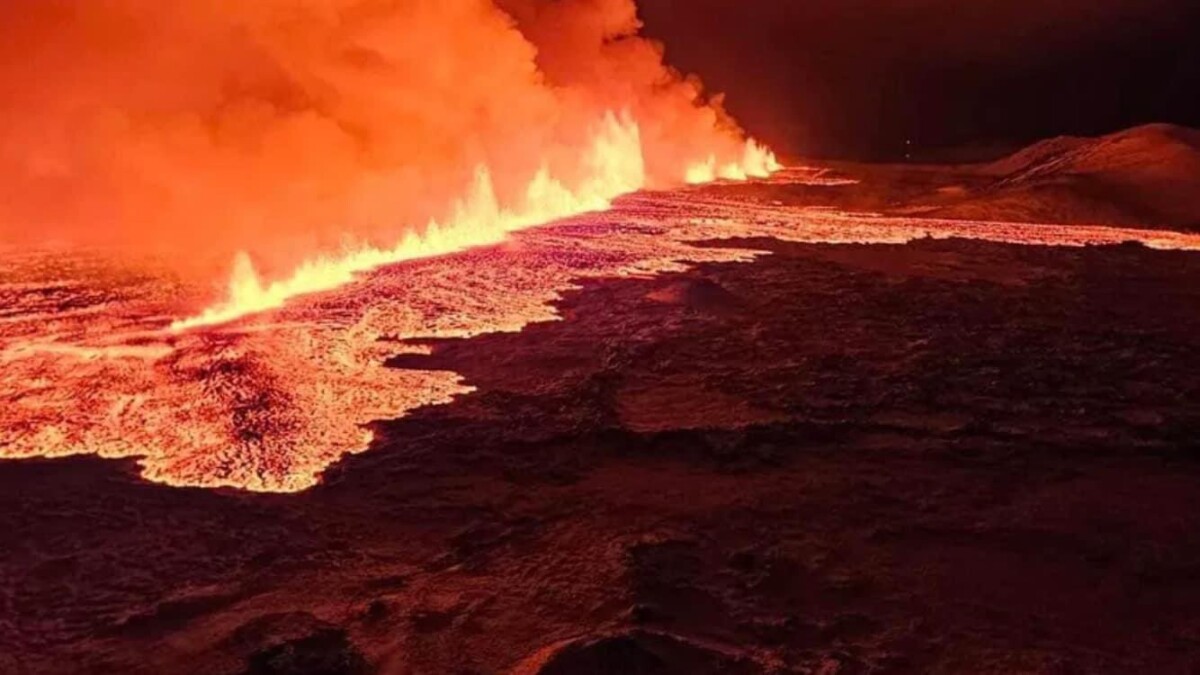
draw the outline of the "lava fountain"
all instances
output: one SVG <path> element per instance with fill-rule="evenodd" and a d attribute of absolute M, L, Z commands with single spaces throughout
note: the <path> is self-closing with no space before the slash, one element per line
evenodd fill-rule
<path fill-rule="evenodd" d="M 281 307 L 291 297 L 335 289 L 352 281 L 357 274 L 389 264 L 443 255 L 500 242 L 510 232 L 584 213 L 606 210 L 614 197 L 635 192 L 647 184 L 639 127 L 627 113 L 619 117 L 609 112 L 584 158 L 589 170 L 588 178 L 576 189 L 569 188 L 543 168 L 532 178 L 518 207 L 506 208 L 499 204 L 488 167 L 478 168 L 469 196 L 456 204 L 446 225 L 431 220 L 422 233 L 410 231 L 392 248 L 366 247 L 337 256 L 325 256 L 304 262 L 285 278 L 264 285 L 246 254 L 239 254 L 225 300 L 195 316 L 174 322 L 171 329 L 178 331 L 229 322 L 248 315 Z M 749 138 L 743 160 L 723 167 L 720 178 L 743 181 L 750 177 L 765 178 L 782 168 L 772 152 Z M 688 182 L 695 184 L 716 181 L 716 174 L 697 181 L 697 175 L 705 174 L 712 157 L 687 169 Z"/>

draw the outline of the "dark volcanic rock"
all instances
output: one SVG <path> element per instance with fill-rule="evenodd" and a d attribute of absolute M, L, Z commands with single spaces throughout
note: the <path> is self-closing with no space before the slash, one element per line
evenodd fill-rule
<path fill-rule="evenodd" d="M 671 635 L 635 631 L 630 633 L 597 638 L 590 638 L 569 642 L 547 657 L 542 665 L 533 671 L 530 664 L 516 670 L 517 674 L 558 675 L 717 675 L 748 675 L 764 672 L 762 668 L 748 659 L 734 657 L 716 650 L 689 643 Z"/>
<path fill-rule="evenodd" d="M 691 280 L 677 281 L 668 284 L 647 294 L 647 298 L 661 303 L 679 305 L 696 312 L 724 313 L 734 311 L 743 305 L 742 301 L 734 294 L 714 280 L 705 278 Z"/>
<path fill-rule="evenodd" d="M 848 178 L 858 182 L 846 185 L 794 185 L 766 190 L 758 185 L 736 185 L 722 188 L 728 195 L 751 195 L 789 205 L 831 207 L 852 212 L 876 212 L 890 215 L 1026 223 L 1099 224 L 1141 228 L 1200 229 L 1200 130 L 1164 124 L 1152 124 L 1098 137 L 1065 137 L 1039 142 L 1008 157 L 987 164 L 946 166 L 934 165 L 863 165 L 826 163 L 827 177 Z"/>
<path fill-rule="evenodd" d="M 308 636 L 284 642 L 255 653 L 249 659 L 244 675 L 365 675 L 371 671 L 364 657 L 350 642 L 345 631 L 334 629 L 325 629 Z"/>
<path fill-rule="evenodd" d="M 999 181 L 985 189 L 965 194 L 966 198 L 929 213 L 943 216 L 1037 222 L 1069 222 L 1193 228 L 1200 227 L 1200 130 L 1162 124 L 1143 126 L 1097 138 L 1060 138 L 1042 142 L 983 168 L 984 173 L 999 176 Z"/>

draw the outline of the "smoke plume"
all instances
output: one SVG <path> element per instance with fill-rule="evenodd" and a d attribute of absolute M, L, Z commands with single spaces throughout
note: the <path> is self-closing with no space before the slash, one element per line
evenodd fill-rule
<path fill-rule="evenodd" d="M 620 191 L 681 183 L 689 176 L 755 174 L 766 160 L 747 148 L 739 128 L 697 81 L 665 66 L 662 46 L 641 37 L 634 0 L 6 0 L 0 8 L 8 39 L 0 44 L 0 239 L 19 242 L 60 241 L 166 255 L 183 267 L 216 261 L 224 265 L 242 250 L 261 268 L 284 273 L 303 260 L 373 245 L 380 256 L 360 263 L 369 266 L 406 235 L 425 235 L 431 221 L 445 223 L 471 216 L 471 209 L 518 214 L 517 220 L 597 205 Z"/>

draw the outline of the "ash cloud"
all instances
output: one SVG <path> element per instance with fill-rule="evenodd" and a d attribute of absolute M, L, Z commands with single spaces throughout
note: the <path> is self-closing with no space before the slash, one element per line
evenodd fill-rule
<path fill-rule="evenodd" d="M 184 265 L 223 262 L 240 249 L 278 267 L 355 242 L 390 242 L 446 211 L 468 189 L 479 166 L 489 167 L 500 203 L 515 201 L 541 167 L 567 183 L 586 180 L 583 152 L 606 113 L 628 111 L 640 126 L 649 183 L 679 183 L 687 163 L 712 154 L 735 157 L 742 133 L 695 78 L 684 77 L 664 64 L 662 46 L 642 38 L 633 0 L 185 0 L 10 0 L 0 5 L 0 18 L 11 37 L 0 50 L 0 237 L 11 242 L 67 241 L 175 256 Z"/>

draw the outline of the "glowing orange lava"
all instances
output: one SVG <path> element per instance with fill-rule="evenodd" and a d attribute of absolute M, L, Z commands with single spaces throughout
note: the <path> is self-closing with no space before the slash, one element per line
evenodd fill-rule
<path fill-rule="evenodd" d="M 496 331 L 518 331 L 531 323 L 558 319 L 551 302 L 583 279 L 679 271 L 697 263 L 748 261 L 763 253 L 751 249 L 696 247 L 693 242 L 716 239 L 768 237 L 800 242 L 843 244 L 903 244 L 915 239 L 960 237 L 1022 245 L 1057 246 L 1111 245 L 1134 240 L 1156 249 L 1200 250 L 1200 235 L 1139 229 L 895 218 L 786 207 L 749 198 L 730 198 L 705 187 L 665 192 L 643 192 L 615 199 L 609 211 L 587 213 L 543 227 L 514 231 L 497 225 L 496 240 L 508 234 L 508 244 L 449 253 L 454 247 L 430 249 L 430 257 L 415 256 L 400 264 L 374 257 L 315 294 L 313 286 L 282 297 L 273 308 L 202 329 L 169 331 L 179 291 L 161 277 L 126 273 L 85 255 L 9 253 L 0 273 L 0 295 L 10 309 L 0 320 L 0 390 L 8 404 L 0 414 L 0 456 L 18 458 L 95 454 L 109 458 L 135 457 L 147 479 L 172 485 L 291 493 L 315 485 L 323 471 L 345 454 L 366 451 L 372 444 L 369 422 L 399 417 L 418 407 L 446 403 L 472 389 L 455 374 L 387 368 L 384 362 L 400 354 L 425 352 L 424 338 L 463 338 Z M 766 183 L 829 182 L 812 172 L 783 171 Z"/>
<path fill-rule="evenodd" d="M 389 264 L 432 257 L 497 243 L 514 231 L 584 213 L 608 209 L 612 199 L 644 188 L 647 177 L 639 127 L 629 115 L 607 114 L 582 163 L 589 169 L 586 177 L 572 190 L 543 167 L 528 184 L 521 205 L 514 209 L 506 209 L 498 202 L 488 167 L 478 167 L 470 194 L 454 206 L 446 223 L 430 222 L 422 234 L 411 230 L 391 249 L 365 247 L 337 256 L 326 256 L 306 261 L 284 279 L 263 283 L 246 254 L 238 255 L 225 300 L 195 316 L 174 322 L 171 328 L 176 331 L 225 323 L 248 315 L 281 307 L 292 297 L 334 289 L 353 281 L 356 275 Z M 731 163 L 720 173 L 723 179 L 744 180 L 751 176 L 765 178 L 781 168 L 773 152 L 752 139 L 748 139 L 742 161 Z M 711 182 L 715 177 L 697 181 L 695 168 L 688 171 L 688 182 Z"/>

